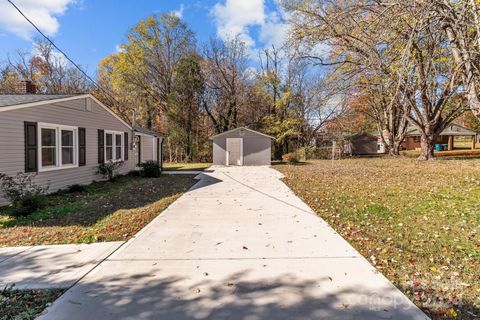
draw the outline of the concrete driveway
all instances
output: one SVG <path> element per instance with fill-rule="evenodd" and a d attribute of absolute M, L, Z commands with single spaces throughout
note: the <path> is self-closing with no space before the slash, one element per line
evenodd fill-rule
<path fill-rule="evenodd" d="M 36 289 L 59 288 L 67 288 L 71 286 L 99 264 L 103 260 L 121 246 L 123 242 L 109 242 L 105 243 L 83 244 L 52 245 L 0 248 L 0 290 L 7 286 L 14 285 L 18 289 Z"/>
<path fill-rule="evenodd" d="M 429 319 L 379 273 L 340 236 L 317 216 L 280 181 L 281 173 L 266 167 L 247 167 L 233 168 L 213 167 L 213 172 L 201 174 L 199 183 L 173 204 L 134 238 L 97 267 L 45 311 L 43 319 L 222 319 Z"/>

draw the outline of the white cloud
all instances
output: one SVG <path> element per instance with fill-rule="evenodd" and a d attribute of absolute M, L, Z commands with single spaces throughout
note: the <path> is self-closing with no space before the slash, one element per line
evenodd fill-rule
<path fill-rule="evenodd" d="M 171 13 L 181 19 L 182 18 L 183 18 L 184 11 L 185 7 L 184 4 L 181 4 L 179 9 L 177 10 L 172 11 Z"/>
<path fill-rule="evenodd" d="M 76 2 L 76 0 L 17 0 L 15 3 L 33 23 L 37 25 L 42 32 L 49 36 L 55 35 L 58 31 L 60 26 L 57 17 L 65 13 L 69 6 L 70 5 Z M 0 29 L 13 33 L 25 39 L 30 39 L 33 34 L 34 29 L 8 1 L 0 1 Z"/>
<path fill-rule="evenodd" d="M 249 49 L 253 52 L 254 48 L 263 47 L 269 47 L 272 45 L 279 47 L 286 42 L 288 34 L 289 25 L 286 21 L 288 20 L 287 14 L 282 10 L 277 1 L 273 1 L 276 8 L 267 12 L 266 0 L 228 0 L 220 2 L 213 7 L 212 11 L 217 27 L 217 33 L 220 38 L 225 39 L 238 36 L 245 42 Z M 258 27 L 258 31 L 257 42 L 251 34 L 253 27 Z"/>
<path fill-rule="evenodd" d="M 265 0 L 226 0 L 225 4 L 218 3 L 213 7 L 212 12 L 217 25 L 217 33 L 220 38 L 225 39 L 238 36 L 245 42 L 247 46 L 252 46 L 256 43 L 249 34 L 249 27 L 264 24 L 266 19 L 265 10 Z"/>
<path fill-rule="evenodd" d="M 286 20 L 282 12 L 272 12 L 269 17 L 266 21 L 261 27 L 260 31 L 259 36 L 260 41 L 265 45 L 269 47 L 273 45 L 279 47 L 286 42 L 288 34 L 289 24 L 285 22 Z"/>

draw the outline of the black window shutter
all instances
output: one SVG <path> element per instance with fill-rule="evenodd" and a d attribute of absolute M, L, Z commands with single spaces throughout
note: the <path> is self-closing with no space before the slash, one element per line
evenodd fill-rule
<path fill-rule="evenodd" d="M 33 122 L 24 122 L 25 149 L 25 172 L 38 172 L 38 150 L 37 145 L 38 141 L 37 136 L 37 123 Z"/>
<path fill-rule="evenodd" d="M 160 165 L 160 153 L 161 155 L 160 148 L 160 139 L 158 138 L 156 138 L 156 144 L 157 156 L 156 154 L 157 158 L 157 165 Z"/>
<path fill-rule="evenodd" d="M 124 135 L 124 159 L 125 161 L 129 159 L 129 141 L 128 136 L 129 138 L 128 132 L 125 132 Z"/>
<path fill-rule="evenodd" d="M 104 134 L 104 130 L 100 129 L 98 129 L 98 162 L 99 164 L 103 164 L 105 161 L 105 157 L 104 159 L 105 153 Z"/>
<path fill-rule="evenodd" d="M 79 155 L 79 166 L 85 166 L 86 164 L 86 129 L 84 128 L 78 128 L 78 135 Z"/>
<path fill-rule="evenodd" d="M 139 163 L 137 165 L 141 163 L 142 162 L 141 151 L 142 153 L 141 146 L 141 137 L 139 134 L 138 139 L 138 159 Z"/>

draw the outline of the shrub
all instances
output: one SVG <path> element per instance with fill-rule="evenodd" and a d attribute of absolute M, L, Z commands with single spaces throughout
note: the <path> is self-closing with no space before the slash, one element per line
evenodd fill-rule
<path fill-rule="evenodd" d="M 96 172 L 97 174 L 101 174 L 102 176 L 110 181 L 112 181 L 118 174 L 118 170 L 124 165 L 124 161 L 112 162 L 114 161 L 109 161 L 99 165 Z"/>
<path fill-rule="evenodd" d="M 293 152 L 285 154 L 282 156 L 282 160 L 288 163 L 289 164 L 297 164 L 300 162 L 299 155 L 297 152 Z"/>
<path fill-rule="evenodd" d="M 35 184 L 33 180 L 36 174 L 17 173 L 17 175 L 13 177 L 0 173 L 0 189 L 4 195 L 12 204 L 14 209 L 12 213 L 15 215 L 27 215 L 32 213 L 45 206 L 46 202 L 45 198 L 45 194 L 50 186 L 40 186 Z"/>
<path fill-rule="evenodd" d="M 86 186 L 78 184 L 74 184 L 68 187 L 68 192 L 71 193 L 81 193 L 85 191 L 86 190 Z"/>
<path fill-rule="evenodd" d="M 137 170 L 134 170 L 130 171 L 127 175 L 131 177 L 138 177 L 140 176 L 140 172 Z"/>
<path fill-rule="evenodd" d="M 332 148 L 330 147 L 325 147 L 323 148 L 318 148 L 315 153 L 315 159 L 319 159 L 327 160 L 332 158 Z"/>
<path fill-rule="evenodd" d="M 161 173 L 161 169 L 158 163 L 154 161 L 149 161 L 142 163 L 139 165 L 141 169 L 141 175 L 144 177 L 151 178 L 155 178 L 160 177 Z"/>
<path fill-rule="evenodd" d="M 15 204 L 15 208 L 14 213 L 15 215 L 24 216 L 29 215 L 46 206 L 47 203 L 45 195 L 39 194 L 28 194 L 19 199 Z"/>

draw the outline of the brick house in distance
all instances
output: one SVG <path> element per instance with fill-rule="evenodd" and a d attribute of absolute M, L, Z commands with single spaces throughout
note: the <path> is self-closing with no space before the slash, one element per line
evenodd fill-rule
<path fill-rule="evenodd" d="M 455 137 L 471 137 L 471 150 L 475 149 L 479 137 L 479 133 L 471 129 L 462 126 L 457 124 L 451 124 L 444 130 L 443 130 L 434 142 L 435 145 L 441 145 L 443 150 L 452 151 L 455 147 Z M 401 145 L 401 150 L 416 150 L 421 148 L 421 135 L 417 128 L 409 128 L 406 135 L 404 140 Z M 381 140 L 380 135 L 378 138 L 378 147 L 379 153 L 385 153 L 385 148 Z"/>
<path fill-rule="evenodd" d="M 461 126 L 457 124 L 450 124 L 447 128 L 442 131 L 435 141 L 434 144 L 442 145 L 444 150 L 448 150 L 449 151 L 455 149 L 455 137 L 471 137 L 471 150 L 475 149 L 479 134 L 479 133 L 471 129 Z M 420 132 L 416 129 L 412 129 L 408 131 L 404 141 L 402 144 L 402 150 L 413 150 L 421 148 L 421 136 Z"/>

